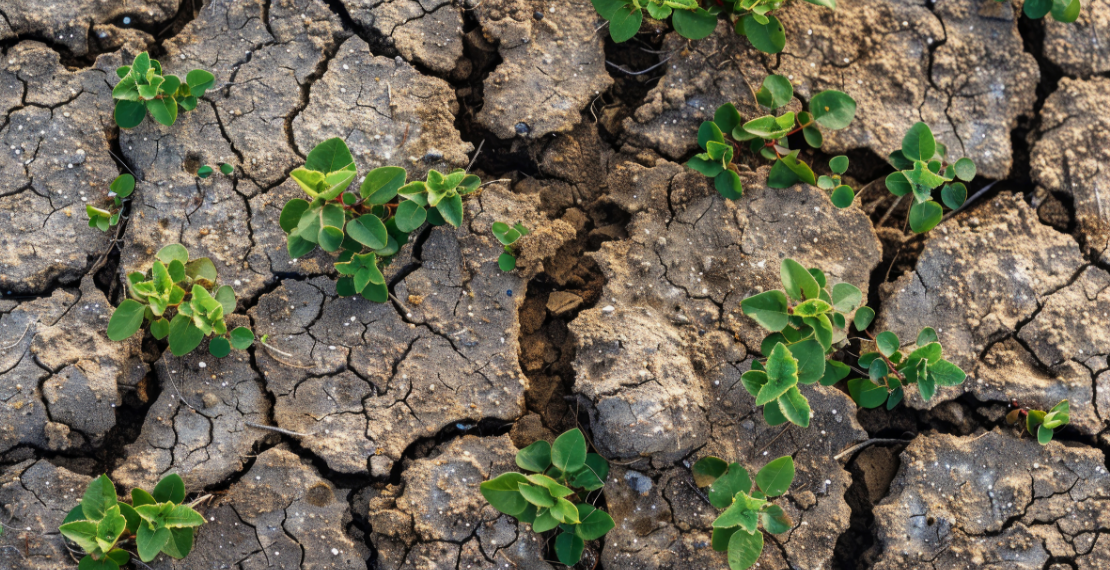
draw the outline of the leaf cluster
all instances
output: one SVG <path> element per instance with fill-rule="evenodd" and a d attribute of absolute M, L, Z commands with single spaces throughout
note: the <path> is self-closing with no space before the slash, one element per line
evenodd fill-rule
<path fill-rule="evenodd" d="M 144 562 L 150 562 L 161 552 L 177 559 L 183 559 L 192 549 L 195 528 L 205 523 L 204 518 L 189 505 L 182 504 L 186 495 L 184 482 L 179 475 L 173 474 L 163 478 L 150 493 L 137 487 L 131 491 L 132 504 L 119 502 L 114 485 L 105 474 L 90 483 L 79 505 L 70 511 L 59 528 L 63 536 L 77 544 L 87 555 L 79 562 L 79 570 L 117 570 L 130 561 L 130 553 L 117 547 L 120 542 L 134 539 L 139 557 Z"/>
<path fill-rule="evenodd" d="M 125 173 L 119 176 L 111 183 L 108 194 L 104 201 L 106 206 L 102 208 L 86 203 L 86 212 L 89 218 L 88 226 L 104 231 L 108 231 L 110 227 L 116 227 L 122 214 L 124 203 L 128 201 L 135 187 L 135 180 L 133 176 Z"/>
<path fill-rule="evenodd" d="M 1023 7 L 1023 11 L 1026 16 L 1032 19 L 1040 19 L 1045 17 L 1046 15 L 1051 14 L 1054 20 L 1064 23 L 1072 23 L 1076 21 L 1081 12 L 1081 0 L 1025 0 Z M 995 1 L 1002 2 L 1007 0 L 997 0 Z"/>
<path fill-rule="evenodd" d="M 1070 406 L 1068 400 L 1063 400 L 1046 412 L 1039 410 L 1031 410 L 1020 408 L 1011 411 L 1006 417 L 1007 422 L 1011 424 L 1017 424 L 1021 422 L 1021 429 L 1023 429 L 1031 435 L 1035 434 L 1039 443 L 1044 446 L 1051 441 L 1055 431 L 1061 429 L 1070 422 Z M 1020 421 L 1024 415 L 1026 421 Z"/>
<path fill-rule="evenodd" d="M 114 118 L 119 127 L 129 129 L 140 125 L 148 113 L 158 122 L 167 126 L 173 126 L 180 110 L 191 111 L 196 107 L 198 98 L 215 84 L 215 76 L 208 71 L 197 69 L 188 72 L 184 81 L 172 74 L 164 74 L 160 63 L 150 57 L 146 51 L 136 56 L 132 65 L 119 67 L 116 72 L 121 81 L 113 88 L 112 95 L 115 101 Z"/>
<path fill-rule="evenodd" d="M 353 157 L 343 139 L 331 138 L 317 145 L 307 156 L 305 165 L 292 171 L 291 176 L 311 199 L 290 199 L 280 213 L 279 224 L 286 234 L 289 256 L 294 259 L 307 255 L 318 246 L 328 253 L 339 252 L 335 267 L 341 276 L 337 283 L 337 293 L 342 296 L 360 295 L 374 302 L 387 302 L 388 290 L 381 269 L 407 243 L 409 234 L 425 224 L 460 226 L 463 218 L 463 196 L 473 193 L 480 187 L 480 178 L 459 169 L 444 175 L 433 169 L 429 171 L 426 181 L 406 182 L 407 173 L 404 168 L 393 166 L 375 168 L 366 175 L 356 192 L 346 191 L 357 175 Z"/>
<path fill-rule="evenodd" d="M 832 130 L 839 130 L 847 127 L 854 118 L 858 106 L 851 97 L 841 91 L 827 90 L 814 95 L 809 104 L 809 111 L 774 113 L 789 104 L 794 96 L 793 86 L 786 77 L 779 75 L 768 75 L 756 96 L 757 103 L 773 113 L 744 122 L 734 104 L 727 103 L 716 110 L 713 121 L 704 121 L 698 129 L 698 144 L 704 152 L 697 154 L 685 165 L 714 180 L 715 188 L 724 198 L 737 199 L 743 194 L 738 168 L 733 162 L 743 146 L 773 163 L 768 179 L 768 185 L 774 188 L 788 188 L 799 181 L 818 186 L 818 180 L 810 166 L 799 158 L 801 149 L 791 150 L 789 137 L 801 132 L 806 145 L 819 149 L 825 139 L 820 127 Z M 851 195 L 845 204 L 850 204 L 855 194 L 846 186 L 840 184 L 834 194 L 844 187 Z M 848 169 L 846 156 L 843 161 L 843 169 Z"/>
<path fill-rule="evenodd" d="M 520 238 L 531 233 L 522 223 L 517 223 L 510 227 L 507 223 L 501 222 L 494 222 L 491 226 L 491 231 L 495 237 L 504 247 L 503 253 L 499 256 L 498 261 L 499 268 L 504 272 L 508 272 L 515 269 L 517 260 L 512 247 Z"/>
<path fill-rule="evenodd" d="M 756 399 L 756 405 L 762 405 L 765 420 L 772 426 L 788 422 L 807 428 L 812 412 L 808 401 L 797 388 L 799 384 L 834 385 L 848 377 L 852 370 L 850 365 L 830 358 L 847 340 L 849 326 L 866 333 L 875 316 L 874 310 L 866 306 L 861 291 L 850 283 L 839 283 L 829 288 L 824 272 L 815 268 L 808 269 L 788 257 L 781 263 L 780 276 L 785 291 L 771 290 L 741 300 L 741 311 L 771 332 L 761 343 L 761 353 L 768 357 L 763 361 L 755 361 L 751 370 L 742 375 L 742 384 Z M 848 380 L 847 386 L 854 401 L 863 408 L 874 408 L 885 404 L 891 410 L 904 398 L 903 386 L 916 383 L 923 398 L 929 400 L 938 386 L 959 385 L 967 375 L 955 365 L 941 358 L 942 348 L 933 329 L 925 327 L 919 335 L 916 348 L 907 354 L 902 352 L 899 339 L 893 332 L 885 331 L 874 337 L 878 350 L 861 354 L 858 365 L 868 372 L 868 377 Z"/>
<path fill-rule="evenodd" d="M 723 0 L 716 2 L 706 2 L 704 7 L 696 0 L 591 0 L 599 15 L 609 22 L 610 36 L 615 42 L 620 43 L 632 38 L 640 29 L 646 11 L 648 16 L 656 20 L 664 20 L 669 17 L 675 30 L 680 36 L 693 40 L 699 40 L 709 36 L 715 30 L 718 20 L 722 15 L 732 23 L 735 33 L 748 38 L 753 47 L 763 52 L 773 54 L 781 52 L 786 44 L 785 28 L 772 13 L 785 5 L 788 0 Z M 832 9 L 836 7 L 836 0 L 806 0 L 807 2 Z"/>
<path fill-rule="evenodd" d="M 609 463 L 598 454 L 588 453 L 585 439 L 581 431 L 576 428 L 558 436 L 553 445 L 541 440 L 519 451 L 516 456 L 516 465 L 530 473 L 508 472 L 481 484 L 480 491 L 489 504 L 499 511 L 531 525 L 534 531 L 538 533 L 559 529 L 554 545 L 556 555 L 560 562 L 573 567 L 581 558 L 585 542 L 598 539 L 616 526 L 610 515 L 585 501 L 588 493 L 602 489 L 609 472 Z"/>
<path fill-rule="evenodd" d="M 947 162 L 947 146 L 938 142 L 927 124 L 920 122 L 910 128 L 903 139 L 902 148 L 891 153 L 888 160 L 897 171 L 889 175 L 885 181 L 887 189 L 896 196 L 903 196 L 912 192 L 915 201 L 909 211 L 909 226 L 916 233 L 924 233 L 935 227 L 942 219 L 943 210 L 940 204 L 933 199 L 934 192 L 939 188 L 942 203 L 955 211 L 967 200 L 967 187 L 960 181 L 969 182 L 976 176 L 977 167 L 970 158 L 961 158 L 952 163 Z"/>
<path fill-rule="evenodd" d="M 134 272 L 128 275 L 128 297 L 115 309 L 108 323 L 107 336 L 114 341 L 120 341 L 130 337 L 146 323 L 155 339 L 160 340 L 168 337 L 169 347 L 174 356 L 182 356 L 192 351 L 207 337 L 213 336 L 209 342 L 209 353 L 219 358 L 227 356 L 232 347 L 243 351 L 254 343 L 254 333 L 245 327 L 238 327 L 228 332 L 224 317 L 235 310 L 236 298 L 233 289 L 226 285 L 217 288 L 217 271 L 212 261 L 207 257 L 190 260 L 188 250 L 180 244 L 171 244 L 161 249 L 156 255 L 149 274 Z"/>
<path fill-rule="evenodd" d="M 781 534 L 793 528 L 793 522 L 781 507 L 770 502 L 769 498 L 783 495 L 789 488 L 795 476 L 795 464 L 789 455 L 770 461 L 756 475 L 754 487 L 748 471 L 737 463 L 728 463 L 716 457 L 704 457 L 693 466 L 693 477 L 698 487 L 707 488 L 707 498 L 714 507 L 724 510 L 713 523 L 711 546 L 715 551 L 728 553 L 727 558 L 731 570 L 745 570 L 755 564 L 761 554 L 764 542 L 760 527 L 773 534 Z"/>

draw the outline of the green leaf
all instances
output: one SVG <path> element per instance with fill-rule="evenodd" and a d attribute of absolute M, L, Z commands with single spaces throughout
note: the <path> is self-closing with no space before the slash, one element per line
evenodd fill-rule
<path fill-rule="evenodd" d="M 626 4 L 621 0 L 592 0 L 593 5 L 600 16 L 606 20 L 611 20 L 616 11 Z"/>
<path fill-rule="evenodd" d="M 748 392 L 754 397 L 758 396 L 759 391 L 768 382 L 768 378 L 766 372 L 761 370 L 749 370 L 742 375 L 741 380 L 743 385 Z"/>
<path fill-rule="evenodd" d="M 514 472 L 507 472 L 496 478 L 480 484 L 480 492 L 490 505 L 500 512 L 514 517 L 523 513 L 529 504 L 518 490 L 520 483 L 528 484 L 527 478 L 522 474 Z"/>
<path fill-rule="evenodd" d="M 126 522 L 126 530 L 131 533 L 134 534 L 137 529 L 141 519 L 134 509 L 134 507 L 125 503 L 117 503 L 120 509 L 120 513 L 124 518 Z"/>
<path fill-rule="evenodd" d="M 223 337 L 214 337 L 209 342 L 209 353 L 216 358 L 223 358 L 230 354 L 231 348 L 229 341 Z"/>
<path fill-rule="evenodd" d="M 856 329 L 862 332 L 869 327 L 875 316 L 874 310 L 869 307 L 864 306 L 856 310 L 854 317 L 854 325 Z"/>
<path fill-rule="evenodd" d="M 809 426 L 811 415 L 811 409 L 808 401 L 801 393 L 796 386 L 792 387 L 778 399 L 778 403 L 780 410 L 787 419 L 792 423 L 804 428 Z"/>
<path fill-rule="evenodd" d="M 861 407 L 867 409 L 877 408 L 886 402 L 888 395 L 886 388 L 875 384 L 868 379 L 864 378 L 855 378 L 847 382 L 851 398 Z"/>
<path fill-rule="evenodd" d="M 771 54 L 780 53 L 785 46 L 786 40 L 784 28 L 779 20 L 773 16 L 767 16 L 767 23 L 762 25 L 754 15 L 748 14 L 739 20 L 736 25 L 738 33 L 747 37 L 753 46 L 760 51 Z"/>
<path fill-rule="evenodd" d="M 732 200 L 736 200 L 742 197 L 743 191 L 741 180 L 737 173 L 730 170 L 724 170 L 715 176 L 715 187 L 722 197 Z"/>
<path fill-rule="evenodd" d="M 564 433 L 556 439 L 552 447 L 552 464 L 557 468 L 566 473 L 576 472 L 584 466 L 587 450 L 585 438 L 579 429 L 575 428 Z"/>
<path fill-rule="evenodd" d="M 609 514 L 588 504 L 583 503 L 577 505 L 581 521 L 574 529 L 574 533 L 580 538 L 585 541 L 595 540 L 604 536 L 607 532 L 615 527 L 615 522 Z"/>
<path fill-rule="evenodd" d="M 491 232 L 498 241 L 505 245 L 511 245 L 517 241 L 521 236 L 521 234 L 504 222 L 494 222 L 491 226 Z"/>
<path fill-rule="evenodd" d="M 803 384 L 813 384 L 822 378 L 825 372 L 826 362 L 824 347 L 817 341 L 812 338 L 789 346 L 790 354 L 798 360 L 798 383 Z"/>
<path fill-rule="evenodd" d="M 194 537 L 194 528 L 176 528 L 170 529 L 171 534 L 170 539 L 162 546 L 162 551 L 173 558 L 182 559 L 186 557 L 192 549 Z"/>
<path fill-rule="evenodd" d="M 698 134 L 698 143 L 701 148 L 706 149 L 709 142 L 713 141 L 724 144 L 725 140 L 720 128 L 713 121 L 703 121 L 699 127 Z"/>
<path fill-rule="evenodd" d="M 132 299 L 125 299 L 113 313 L 109 321 L 107 329 L 107 335 L 110 340 L 121 341 L 128 338 L 141 328 L 143 321 L 146 306 Z"/>
<path fill-rule="evenodd" d="M 568 567 L 573 566 L 578 563 L 581 558 L 584 548 L 584 543 L 583 539 L 574 534 L 564 532 L 557 537 L 555 543 L 555 549 L 556 555 L 560 562 Z"/>
<path fill-rule="evenodd" d="M 856 102 L 845 93 L 834 90 L 827 90 L 814 95 L 810 102 L 809 109 L 818 124 L 831 130 L 839 130 L 847 127 L 855 117 L 857 106 Z"/>
<path fill-rule="evenodd" d="M 175 99 L 171 97 L 151 100 L 145 102 L 146 108 L 154 119 L 162 125 L 171 126 L 175 123 L 178 113 L 177 103 Z"/>
<path fill-rule="evenodd" d="M 769 380 L 760 390 L 756 400 L 756 405 L 763 405 L 777 399 L 798 383 L 798 361 L 792 357 L 790 350 L 784 345 L 780 344 L 775 346 L 768 358 L 766 365 L 766 372 Z"/>
<path fill-rule="evenodd" d="M 804 0 L 810 3 L 824 7 L 835 10 L 836 8 L 836 0 Z"/>
<path fill-rule="evenodd" d="M 733 534 L 734 534 L 742 529 L 738 525 L 737 527 L 727 528 L 712 528 L 711 546 L 714 551 L 721 552 L 727 551 L 729 542 Z"/>
<path fill-rule="evenodd" d="M 311 171 L 315 171 L 325 174 L 336 172 L 342 170 L 354 170 L 354 160 L 345 142 L 339 138 L 332 138 L 324 141 L 315 146 L 307 156 L 304 168 Z"/>
<path fill-rule="evenodd" d="M 158 503 L 171 502 L 175 504 L 180 504 L 184 501 L 186 494 L 186 490 L 184 482 L 181 476 L 177 474 L 169 474 L 161 479 L 157 484 L 151 494 L 152 498 Z"/>
<path fill-rule="evenodd" d="M 849 160 L 847 156 L 841 155 L 832 158 L 829 163 L 831 171 L 837 174 L 844 174 L 847 170 L 849 166 Z"/>
<path fill-rule="evenodd" d="M 133 192 L 135 185 L 135 180 L 133 176 L 125 173 L 118 176 L 110 185 L 110 192 L 121 198 L 126 198 Z"/>
<path fill-rule="evenodd" d="M 147 111 L 145 105 L 136 101 L 120 100 L 116 102 L 114 113 L 114 120 L 119 127 L 125 129 L 130 129 L 138 126 L 145 119 Z"/>
<path fill-rule="evenodd" d="M 686 164 L 686 166 L 708 177 L 715 177 L 725 170 L 724 166 L 718 161 L 713 160 L 706 154 L 702 155 L 698 155 L 690 159 Z"/>
<path fill-rule="evenodd" d="M 407 173 L 404 168 L 393 166 L 374 168 L 366 176 L 360 187 L 360 194 L 368 203 L 378 205 L 388 203 L 397 195 L 399 189 L 405 185 Z"/>
<path fill-rule="evenodd" d="M 519 451 L 516 455 L 516 464 L 521 468 L 529 471 L 538 472 L 544 472 L 551 464 L 551 446 L 547 441 L 539 440 Z"/>
<path fill-rule="evenodd" d="M 739 527 L 744 530 L 751 531 L 757 531 L 758 519 L 758 510 L 765 501 L 754 499 L 741 491 L 730 504 L 713 523 L 713 528 L 728 528 Z"/>
<path fill-rule="evenodd" d="M 850 207 L 855 199 L 855 193 L 853 189 L 846 185 L 840 185 L 831 193 L 830 198 L 835 207 L 842 209 Z"/>
<path fill-rule="evenodd" d="M 925 345 L 917 348 L 906 358 L 907 362 L 911 360 L 925 359 L 930 366 L 939 361 L 942 354 L 942 349 L 940 344 L 936 342 L 930 342 Z M 923 337 L 919 334 L 919 340 Z"/>
<path fill-rule="evenodd" d="M 186 83 L 189 87 L 190 93 L 193 97 L 199 97 L 203 96 L 205 92 L 213 86 L 215 82 L 215 76 L 211 73 L 207 71 L 199 69 L 193 69 L 186 76 Z"/>
<path fill-rule="evenodd" d="M 812 317 L 829 312 L 833 308 L 830 304 L 818 298 L 806 300 L 794 307 L 794 315 L 801 317 Z"/>
<path fill-rule="evenodd" d="M 211 259 L 206 257 L 202 257 L 188 262 L 185 266 L 186 274 L 190 277 L 196 280 L 205 280 L 211 283 L 215 283 L 217 279 L 217 271 Z"/>
<path fill-rule="evenodd" d="M 413 200 L 404 200 L 398 205 L 394 219 L 399 230 L 408 233 L 416 230 L 426 221 L 427 213 L 423 207 Z"/>
<path fill-rule="evenodd" d="M 782 414 L 781 410 L 778 404 L 778 400 L 773 400 L 763 407 L 763 413 L 765 422 L 770 426 L 773 427 L 784 424 L 789 420 Z"/>
<path fill-rule="evenodd" d="M 942 200 L 945 205 L 954 210 L 960 208 L 966 200 L 967 196 L 967 190 L 965 185 L 961 183 L 954 183 L 952 184 L 946 184 L 943 189 L 941 195 Z"/>
<path fill-rule="evenodd" d="M 621 5 L 614 11 L 609 19 L 610 23 L 610 35 L 614 42 L 621 43 L 633 37 L 638 31 L 641 25 L 643 17 L 641 9 L 635 9 L 628 5 Z"/>
<path fill-rule="evenodd" d="M 923 347 L 932 343 L 937 343 L 939 339 L 935 330 L 931 327 L 923 327 L 919 333 L 916 340 L 916 346 Z M 939 343 L 938 348 L 939 350 Z"/>
<path fill-rule="evenodd" d="M 966 379 L 966 373 L 956 365 L 946 360 L 942 359 L 928 366 L 929 377 L 939 386 L 954 386 L 962 384 Z"/>
<path fill-rule="evenodd" d="M 876 336 L 876 343 L 879 350 L 883 355 L 889 357 L 899 350 L 900 346 L 900 341 L 895 333 L 889 331 L 885 331 Z"/>
<path fill-rule="evenodd" d="M 922 122 L 918 122 L 910 128 L 904 137 L 902 144 L 902 153 L 906 159 L 917 161 L 930 161 L 936 153 L 936 142 L 932 132 L 928 125 Z"/>
<path fill-rule="evenodd" d="M 750 493 L 752 488 L 752 482 L 746 469 L 737 463 L 727 464 L 727 470 L 709 486 L 707 495 L 711 504 L 716 508 L 723 509 L 730 507 L 738 493 Z"/>
<path fill-rule="evenodd" d="M 753 319 L 766 329 L 773 331 L 780 331 L 789 323 L 788 304 L 786 296 L 782 291 L 772 290 L 749 297 L 741 301 L 742 312 Z"/>
<path fill-rule="evenodd" d="M 954 163 L 955 173 L 957 177 L 966 182 L 968 182 L 975 178 L 977 171 L 977 165 L 970 159 L 965 157 L 958 160 Z"/>
<path fill-rule="evenodd" d="M 600 454 L 588 453 L 586 459 L 584 467 L 573 475 L 571 483 L 574 487 L 583 488 L 589 491 L 594 491 L 602 488 L 609 472 L 609 463 Z"/>
<path fill-rule="evenodd" d="M 97 522 L 86 520 L 79 520 L 62 524 L 59 528 L 62 535 L 76 543 L 87 552 L 94 552 L 98 550 L 99 546 L 96 540 L 97 534 Z"/>
<path fill-rule="evenodd" d="M 898 171 L 890 174 L 886 177 L 885 182 L 886 187 L 894 196 L 902 196 L 911 192 L 914 190 L 914 186 L 902 171 Z"/>
<path fill-rule="evenodd" d="M 462 198 L 456 194 L 445 198 L 436 206 L 436 209 L 445 221 L 452 226 L 457 228 L 461 225 L 463 217 Z"/>
<path fill-rule="evenodd" d="M 376 216 L 372 214 L 366 214 L 352 220 L 347 224 L 346 229 L 347 235 L 359 243 L 371 249 L 379 249 L 385 247 L 388 242 L 388 232 L 383 222 Z"/>
<path fill-rule="evenodd" d="M 793 299 L 800 301 L 808 299 L 817 299 L 820 295 L 820 288 L 816 280 L 804 266 L 792 259 L 786 257 L 780 265 L 780 277 L 787 294 Z"/>
<path fill-rule="evenodd" d="M 552 515 L 549 509 L 544 509 L 542 514 L 537 516 L 532 524 L 534 533 L 543 533 L 558 527 L 561 522 Z M 534 505 L 529 504 L 530 509 L 536 509 Z"/>
<path fill-rule="evenodd" d="M 556 498 L 552 496 L 548 490 L 543 487 L 530 485 L 525 483 L 518 484 L 518 492 L 530 503 L 542 508 L 552 508 L 556 503 Z"/>
<path fill-rule="evenodd" d="M 233 313 L 236 307 L 236 299 L 234 291 L 230 286 L 225 285 L 218 288 L 214 297 L 223 307 L 225 314 Z"/>
<path fill-rule="evenodd" d="M 169 528 L 162 527 L 154 530 L 147 524 L 140 524 L 137 535 L 137 549 L 140 559 L 144 562 L 150 562 L 156 557 L 166 543 L 171 537 L 171 532 Z"/>
<path fill-rule="evenodd" d="M 765 495 L 769 497 L 780 496 L 787 491 L 795 476 L 795 467 L 792 457 L 785 456 L 774 460 L 765 465 L 756 475 L 756 483 Z"/>
<path fill-rule="evenodd" d="M 717 15 L 702 8 L 698 8 L 694 10 L 676 10 L 672 16 L 672 24 L 676 32 L 682 37 L 693 40 L 704 39 L 714 32 L 718 19 Z"/>
<path fill-rule="evenodd" d="M 715 112 L 713 122 L 718 126 L 720 130 L 726 133 L 731 133 L 735 127 L 742 123 L 742 118 L 735 106 L 731 103 L 725 103 L 719 107 Z"/>
<path fill-rule="evenodd" d="M 555 504 L 551 509 L 551 515 L 562 523 L 573 524 L 577 524 L 580 522 L 578 510 L 571 502 L 563 498 L 555 498 Z"/>
<path fill-rule="evenodd" d="M 1040 425 L 1037 430 L 1037 440 L 1040 445 L 1046 445 L 1052 440 L 1053 434 L 1053 429 L 1049 429 L 1044 425 Z"/>
<path fill-rule="evenodd" d="M 1072 23 L 1076 21 L 1081 11 L 1081 5 L 1080 0 L 1053 0 L 1052 4 L 1051 13 L 1054 20 L 1063 23 Z"/>
<path fill-rule="evenodd" d="M 943 211 L 940 205 L 934 201 L 930 200 L 922 203 L 914 203 L 910 210 L 909 223 L 912 230 L 916 233 L 923 233 L 929 231 L 939 224 L 942 219 Z"/>
<path fill-rule="evenodd" d="M 709 486 L 728 471 L 729 467 L 728 463 L 719 458 L 711 456 L 707 456 L 697 461 L 692 468 L 692 476 L 697 487 L 705 487 Z"/>
<path fill-rule="evenodd" d="M 839 283 L 833 286 L 831 298 L 833 302 L 833 308 L 841 312 L 850 312 L 861 304 L 863 300 L 862 290 L 849 283 Z"/>
<path fill-rule="evenodd" d="M 756 94 L 756 99 L 759 104 L 774 110 L 788 105 L 793 98 L 794 93 L 793 87 L 788 78 L 780 75 L 773 74 L 766 76 L 760 89 Z"/>
<path fill-rule="evenodd" d="M 126 528 L 127 521 L 120 513 L 119 505 L 114 505 L 104 513 L 104 517 L 100 519 L 97 525 L 97 530 L 96 541 L 101 550 L 105 552 L 112 550 L 116 542 Z"/>
<path fill-rule="evenodd" d="M 730 569 L 735 570 L 745 570 L 755 564 L 763 550 L 763 535 L 759 532 L 750 533 L 741 529 L 731 535 L 728 544 L 728 551 L 727 558 Z"/>
<path fill-rule="evenodd" d="M 830 360 L 826 362 L 825 372 L 819 382 L 822 386 L 832 386 L 847 377 L 851 369 L 846 365 L 834 360 Z"/>
<path fill-rule="evenodd" d="M 233 174 L 235 168 L 231 165 L 226 163 L 222 163 L 219 168 L 222 174 L 229 176 Z"/>
<path fill-rule="evenodd" d="M 792 112 L 787 112 L 782 115 L 777 117 L 770 115 L 757 118 L 747 122 L 743 125 L 743 129 L 747 132 L 765 139 L 777 139 L 783 137 L 793 129 L 795 125 L 795 114 Z"/>
<path fill-rule="evenodd" d="M 509 253 L 506 252 L 499 255 L 497 262 L 500 270 L 506 273 L 515 270 L 517 258 Z"/>

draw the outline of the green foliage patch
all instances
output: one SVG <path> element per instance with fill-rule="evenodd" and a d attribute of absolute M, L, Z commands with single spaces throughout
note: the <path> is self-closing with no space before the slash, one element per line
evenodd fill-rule
<path fill-rule="evenodd" d="M 172 474 L 161 479 L 151 493 L 138 488 L 132 490 L 132 504 L 119 502 L 114 485 L 105 474 L 90 483 L 79 505 L 70 511 L 59 528 L 63 536 L 77 545 L 85 554 L 79 564 L 79 570 L 116 570 L 130 562 L 131 552 L 118 547 L 120 543 L 134 540 L 138 557 L 145 563 L 152 561 L 160 552 L 182 560 L 192 550 L 195 528 L 205 524 L 204 518 L 189 505 L 183 504 L 186 494 L 184 482 L 178 474 Z"/>
<path fill-rule="evenodd" d="M 1056 430 L 1061 429 L 1070 422 L 1070 406 L 1068 400 L 1063 400 L 1046 412 L 1044 411 L 1019 407 L 1011 411 L 1006 417 L 1008 424 L 1020 424 L 1019 429 L 1035 436 L 1041 445 L 1045 445 L 1051 441 Z"/>
<path fill-rule="evenodd" d="M 943 219 L 943 207 L 934 198 L 938 188 L 942 204 L 953 210 L 960 208 L 967 199 L 967 188 L 964 182 L 970 182 L 976 175 L 977 167 L 970 158 L 961 158 L 949 164 L 947 157 L 948 153 L 946 145 L 937 141 L 927 123 L 918 122 L 908 130 L 903 140 L 901 149 L 893 151 L 887 159 L 896 170 L 885 179 L 887 190 L 899 197 L 912 193 L 914 201 L 909 211 L 908 226 L 916 233 L 924 233 L 934 228 Z"/>
<path fill-rule="evenodd" d="M 601 490 L 608 475 L 609 464 L 602 456 L 588 452 L 586 440 L 578 428 L 561 434 L 552 444 L 540 440 L 519 451 L 516 456 L 517 466 L 530 473 L 508 472 L 479 485 L 482 496 L 498 511 L 530 524 L 535 532 L 542 533 L 559 529 L 553 545 L 559 562 L 573 567 L 581 558 L 585 542 L 599 539 L 616 525 L 609 514 L 585 501 L 589 493 Z"/>
<path fill-rule="evenodd" d="M 86 204 L 86 212 L 89 218 L 88 226 L 104 231 L 108 231 L 110 227 L 114 227 L 118 224 L 124 208 L 124 204 L 129 201 L 136 184 L 134 177 L 130 174 L 125 173 L 117 177 L 110 185 L 109 192 L 101 205 L 105 207 L 98 207 L 91 204 Z"/>
<path fill-rule="evenodd" d="M 517 259 L 512 246 L 522 237 L 531 233 L 523 224 L 517 223 L 511 226 L 503 222 L 494 222 L 491 226 L 491 231 L 494 236 L 504 247 L 503 253 L 499 256 L 498 261 L 499 268 L 505 272 L 512 271 L 516 266 Z"/>
<path fill-rule="evenodd" d="M 138 127 L 149 113 L 160 124 L 171 126 L 175 123 L 180 110 L 191 111 L 196 107 L 198 98 L 215 84 L 215 76 L 208 71 L 197 69 L 190 71 L 184 80 L 174 75 L 164 74 L 160 63 L 150 57 L 146 51 L 136 56 L 131 66 L 122 66 L 115 71 L 121 80 L 113 89 L 112 96 L 115 101 L 114 120 L 119 127 L 127 129 Z"/>

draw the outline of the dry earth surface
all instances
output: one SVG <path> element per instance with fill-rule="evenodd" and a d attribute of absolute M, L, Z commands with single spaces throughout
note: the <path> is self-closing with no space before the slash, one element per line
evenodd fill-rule
<path fill-rule="evenodd" d="M 780 55 L 759 54 L 723 21 L 709 38 L 691 43 L 654 21 L 630 44 L 613 44 L 590 3 L 580 0 L 7 0 L 0 13 L 0 570 L 77 568 L 56 528 L 92 478 L 108 472 L 123 492 L 180 472 L 195 493 L 212 493 L 193 553 L 182 562 L 159 557 L 151 569 L 549 570 L 559 567 L 545 537 L 485 504 L 477 484 L 512 469 L 515 450 L 579 426 L 612 465 L 603 500 L 618 527 L 588 548 L 578 570 L 701 570 L 727 567 L 724 557 L 708 548 L 715 511 L 692 485 L 690 465 L 708 454 L 753 468 L 791 454 L 799 472 L 782 505 L 796 526 L 767 540 L 759 569 L 1092 569 L 1110 566 L 1110 474 L 1110 188 L 1102 164 L 1110 164 L 1110 0 L 1089 0 L 1075 25 L 1020 18 L 1021 0 L 844 0 L 835 13 L 798 1 L 780 12 L 790 40 Z M 778 265 L 787 256 L 863 290 L 883 326 L 910 340 L 922 326 L 935 326 L 948 358 L 968 372 L 968 381 L 925 402 L 913 391 L 894 412 L 861 410 L 838 387 L 805 386 L 815 416 L 809 429 L 768 427 L 739 378 L 760 355 L 761 331 L 739 309 L 744 297 L 778 286 Z M 464 227 L 419 229 L 386 271 L 393 303 L 337 296 L 331 259 L 322 252 L 290 260 L 277 219 L 282 205 L 302 192 L 288 176 L 316 143 L 335 135 L 347 140 L 361 172 L 392 163 L 414 176 L 469 165 L 491 184 L 467 201 Z M 695 150 L 697 127 L 727 101 L 748 117 L 757 111 L 752 91 L 771 72 L 791 78 L 799 106 L 822 89 L 843 89 L 860 103 L 855 122 L 806 155 L 820 170 L 832 154 L 848 153 L 859 200 L 840 211 L 815 187 L 768 188 L 766 166 L 745 157 L 742 199 L 724 201 L 704 178 L 681 165 Z M 233 321 L 271 340 L 218 361 L 202 349 L 179 359 L 150 337 L 111 343 L 103 332 L 129 271 L 145 269 L 160 246 L 177 242 L 210 259 L 240 296 Z M 951 151 L 980 165 L 973 191 L 998 183 L 923 238 L 905 234 L 906 210 L 882 189 L 886 156 L 916 121 L 927 121 Z M 115 69 L 146 49 L 179 76 L 198 66 L 216 73 L 217 85 L 171 128 L 150 121 L 122 132 L 112 120 Z M 1002 420 L 1014 401 L 1044 410 L 1064 398 L 1071 402 L 1073 423 L 1046 447 L 1022 437 Z M 140 180 L 119 236 L 87 227 L 84 211 L 125 170 Z M 522 221 L 529 227 L 516 272 L 499 272 L 492 221 Z M 199 165 L 233 164 L 233 176 L 196 177 Z"/>

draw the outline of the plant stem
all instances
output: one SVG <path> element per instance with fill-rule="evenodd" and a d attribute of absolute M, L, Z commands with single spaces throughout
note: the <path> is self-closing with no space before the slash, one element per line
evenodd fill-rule
<path fill-rule="evenodd" d="M 895 375 L 900 381 L 904 381 L 905 379 L 904 375 L 897 370 L 895 368 L 894 364 L 881 351 L 877 351 L 880 356 L 886 363 L 891 373 Z M 873 341 L 877 343 L 876 337 L 869 331 L 865 330 L 864 333 Z M 887 387 L 889 390 L 889 386 L 887 383 Z"/>

